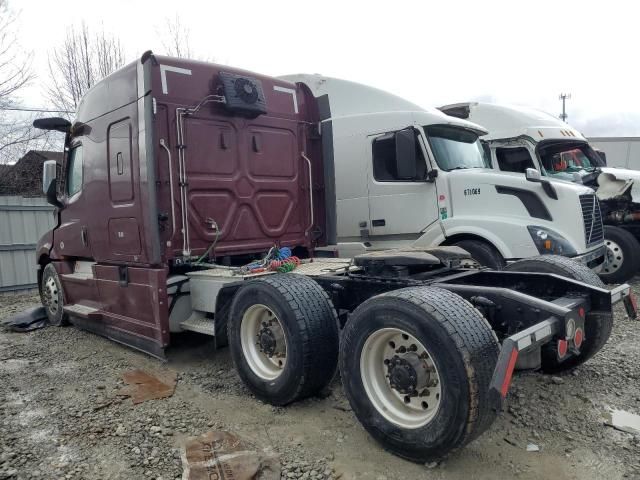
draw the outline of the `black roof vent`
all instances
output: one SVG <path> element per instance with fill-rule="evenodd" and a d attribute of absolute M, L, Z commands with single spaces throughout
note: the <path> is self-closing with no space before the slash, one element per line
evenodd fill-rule
<path fill-rule="evenodd" d="M 267 109 L 264 94 L 260 80 L 253 78 L 225 72 L 220 72 L 219 75 L 222 85 L 226 102 L 226 108 L 239 114 L 250 117 L 256 117 L 261 114 L 267 114 Z"/>
<path fill-rule="evenodd" d="M 447 115 L 458 118 L 463 119 L 468 119 L 470 115 L 470 107 L 467 103 L 467 105 L 458 105 L 446 107 L 441 107 L 438 109 Z"/>

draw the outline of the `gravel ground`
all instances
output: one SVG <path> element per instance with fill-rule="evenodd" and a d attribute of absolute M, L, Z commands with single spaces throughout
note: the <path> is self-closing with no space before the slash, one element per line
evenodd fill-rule
<path fill-rule="evenodd" d="M 262 447 L 279 453 L 282 464 L 282 479 L 446 479 L 545 478 L 606 479 L 640 478 L 640 436 L 614 430 L 604 424 L 608 407 L 640 414 L 640 323 L 628 320 L 621 306 L 617 306 L 615 330 L 606 348 L 589 363 L 570 373 L 551 377 L 532 372 L 516 376 L 507 410 L 483 436 L 443 462 L 424 466 L 406 462 L 383 451 L 364 431 L 355 418 L 343 394 L 339 380 L 335 380 L 324 398 L 310 399 L 282 409 L 261 403 L 250 395 L 233 370 L 227 348 L 215 352 L 209 338 L 183 333 L 169 352 L 166 364 L 77 328 L 47 328 L 29 333 L 13 333 L 0 329 L 0 478 L 181 479 L 180 445 L 187 437 L 218 429 L 229 430 Z M 178 373 L 177 390 L 172 397 L 135 405 L 115 394 L 123 385 L 121 373 L 136 368 L 158 373 L 170 368 Z M 39 302 L 36 295 L 0 296 L 0 319 Z M 538 452 L 527 451 L 528 443 L 538 445 Z M 633 287 L 640 292 L 640 280 Z"/>

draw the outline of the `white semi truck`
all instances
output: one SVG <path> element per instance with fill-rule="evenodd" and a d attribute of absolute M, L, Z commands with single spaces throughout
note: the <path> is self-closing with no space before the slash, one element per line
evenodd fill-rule
<path fill-rule="evenodd" d="M 327 191 L 328 211 L 337 211 L 337 230 L 331 239 L 342 256 L 351 256 L 365 251 L 412 246 L 425 247 L 457 245 L 470 252 L 479 264 L 501 269 L 508 261 L 544 254 L 556 254 L 571 257 L 596 270 L 605 262 L 602 223 L 593 189 L 582 185 L 552 182 L 540 177 L 526 179 L 518 173 L 492 171 L 479 137 L 487 133 L 484 129 L 465 120 L 445 115 L 436 109 L 426 110 L 392 94 L 352 82 L 315 75 L 290 75 L 283 78 L 309 87 L 322 106 L 320 127 L 323 139 L 324 159 L 330 159 L 327 177 L 335 177 L 335 191 Z"/>
<path fill-rule="evenodd" d="M 483 137 L 494 171 L 525 174 L 528 169 L 535 169 L 544 177 L 575 182 L 596 188 L 600 206 L 584 202 L 585 215 L 591 208 L 592 214 L 601 215 L 605 224 L 604 231 L 607 259 L 599 275 L 607 282 L 624 282 L 631 278 L 640 266 L 640 244 L 637 239 L 640 235 L 640 171 L 606 167 L 604 158 L 591 147 L 587 139 L 578 131 L 559 119 L 547 113 L 527 107 L 471 102 L 444 106 L 440 110 L 455 118 L 467 119 L 483 126 L 489 130 L 489 134 Z M 576 218 L 567 220 L 578 224 Z M 557 186 L 565 182 L 553 182 Z"/>

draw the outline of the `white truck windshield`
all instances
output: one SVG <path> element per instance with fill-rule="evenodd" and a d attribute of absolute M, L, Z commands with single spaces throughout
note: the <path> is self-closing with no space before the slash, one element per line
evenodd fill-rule
<path fill-rule="evenodd" d="M 560 142 L 547 145 L 541 145 L 538 149 L 541 162 L 543 167 L 549 174 L 578 172 L 583 170 L 588 171 L 593 171 L 596 167 L 605 166 L 599 155 L 593 150 L 589 144 L 583 143 L 577 144 L 573 142 L 561 143 Z"/>
<path fill-rule="evenodd" d="M 477 134 L 468 130 L 456 127 L 438 125 L 424 126 L 432 152 L 440 169 L 448 171 L 457 169 L 480 168 L 488 168 L 489 164 L 486 158 Z"/>

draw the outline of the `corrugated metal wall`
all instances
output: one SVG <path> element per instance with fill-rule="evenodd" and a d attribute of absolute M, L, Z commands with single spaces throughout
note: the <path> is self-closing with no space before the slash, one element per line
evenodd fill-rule
<path fill-rule="evenodd" d="M 0 292 L 35 288 L 37 286 L 35 253 L 36 245 L 42 234 L 54 226 L 55 220 L 52 213 L 54 209 L 44 198 L 28 198 L 13 196 L 0 196 Z"/>

